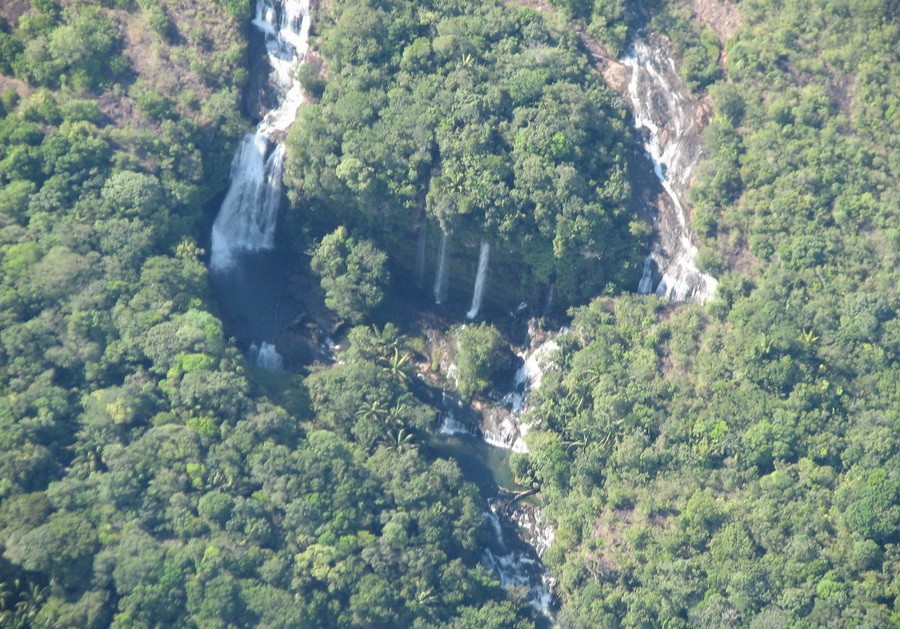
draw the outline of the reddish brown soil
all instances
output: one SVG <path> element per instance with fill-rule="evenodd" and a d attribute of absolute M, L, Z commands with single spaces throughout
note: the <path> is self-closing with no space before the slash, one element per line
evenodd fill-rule
<path fill-rule="evenodd" d="M 695 20 L 703 24 L 712 30 L 722 42 L 732 37 L 741 25 L 740 15 L 735 5 L 728 0 L 679 0 L 682 4 L 690 9 Z"/>
<path fill-rule="evenodd" d="M 30 0 L 3 0 L 0 3 L 0 17 L 4 18 L 12 27 L 17 26 L 19 17 L 30 9 Z"/>

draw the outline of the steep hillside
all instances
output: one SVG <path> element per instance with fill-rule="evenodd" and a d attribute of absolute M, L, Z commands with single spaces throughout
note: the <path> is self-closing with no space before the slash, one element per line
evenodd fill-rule
<path fill-rule="evenodd" d="M 206 204 L 223 192 L 238 137 L 252 126 L 239 115 L 247 58 L 248 7 L 245 3 L 172 0 L 95 3 L 38 1 L 5 4 L 0 40 L 0 423 L 0 625 L 12 627 L 455 626 L 504 627 L 532 625 L 535 614 L 481 566 L 483 522 L 481 501 L 453 463 L 425 458 L 418 447 L 436 414 L 417 399 L 406 342 L 392 330 L 356 329 L 340 365 L 309 378 L 307 390 L 298 374 L 260 372 L 246 361 L 213 312 L 204 253 L 195 240 Z"/>
<path fill-rule="evenodd" d="M 711 97 L 715 115 L 706 132 L 707 158 L 690 196 L 695 210 L 692 225 L 705 244 L 698 259 L 720 279 L 717 298 L 706 306 L 673 306 L 633 296 L 599 300 L 576 312 L 571 333 L 561 339 L 556 372 L 545 377 L 530 416 L 544 427 L 529 434 L 531 473 L 536 474 L 559 533 L 546 560 L 559 579 L 564 601 L 560 623 L 570 627 L 623 626 L 891 626 L 897 624 L 900 463 L 898 459 L 898 238 L 898 31 L 893 3 L 774 4 L 759 0 L 737 4 L 741 24 L 724 43 L 724 64 L 711 47 L 710 61 L 724 73 L 695 83 Z M 684 63 L 703 26 L 675 6 L 655 12 L 650 27 L 666 30 L 683 54 L 682 75 L 696 82 L 703 65 Z"/>

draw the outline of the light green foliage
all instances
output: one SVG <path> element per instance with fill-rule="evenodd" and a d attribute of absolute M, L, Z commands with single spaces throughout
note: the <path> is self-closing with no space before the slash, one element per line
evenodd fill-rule
<path fill-rule="evenodd" d="M 506 348 L 498 329 L 486 323 L 476 325 L 465 325 L 452 329 L 451 334 L 454 344 L 454 359 L 456 387 L 462 399 L 470 399 L 477 393 L 485 391 L 492 383 L 498 371 L 508 364 L 508 358 L 505 354 Z"/>
<path fill-rule="evenodd" d="M 346 228 L 342 227 L 324 237 L 314 251 L 310 267 L 321 279 L 321 283 L 326 295 L 325 304 L 340 317 L 354 323 L 358 323 L 370 317 L 384 297 L 384 290 L 389 281 L 387 266 L 387 256 L 367 240 L 358 241 L 348 235 Z"/>
<path fill-rule="evenodd" d="M 628 21 L 631 16 L 627 12 L 626 3 L 621 0 L 594 0 L 590 23 L 590 32 L 609 48 L 612 53 L 617 56 L 624 53 L 630 32 Z"/>
<path fill-rule="evenodd" d="M 562 369 L 546 375 L 526 418 L 539 424 L 529 435 L 529 463 L 548 501 L 545 512 L 557 526 L 557 545 L 545 556 L 567 599 L 558 620 L 565 626 L 886 626 L 896 624 L 898 518 L 895 471 L 898 467 L 896 364 L 894 334 L 898 280 L 894 226 L 898 207 L 895 117 L 883 117 L 896 109 L 896 26 L 883 21 L 890 3 L 875 3 L 858 12 L 849 5 L 746 0 L 737 5 L 745 26 L 726 46 L 728 78 L 709 85 L 715 113 L 705 135 L 708 157 L 690 194 L 696 211 L 692 225 L 706 242 L 697 261 L 722 273 L 717 302 L 662 310 L 661 303 L 628 297 L 599 301 L 576 311 L 571 334 L 560 339 Z M 697 90 L 716 80 L 717 45 L 670 7 L 655 19 L 682 51 L 682 72 Z"/>
<path fill-rule="evenodd" d="M 185 19 L 177 1 L 89 3 L 36 0 L 14 27 L 0 24 L 0 72 L 14 74 L 0 111 L 0 626 L 282 626 L 533 627 L 534 615 L 480 566 L 483 504 L 452 462 L 422 456 L 435 414 L 412 367 L 414 348 L 394 327 L 352 329 L 337 365 L 283 377 L 298 403 L 288 412 L 262 394 L 210 303 L 204 254 L 191 238 L 195 220 L 223 183 L 235 139 L 246 128 L 236 112 L 244 47 L 227 17 L 208 2 L 193 3 L 206 22 L 153 41 L 153 60 L 136 78 L 123 71 L 124 20 L 145 31 L 148 6 Z M 717 300 L 705 305 L 670 306 L 652 298 L 611 295 L 573 312 L 572 332 L 559 337 L 558 363 L 530 399 L 530 455 L 515 460 L 516 475 L 538 485 L 557 540 L 544 556 L 563 597 L 560 626 L 825 626 L 886 627 L 897 623 L 898 559 L 897 310 L 897 118 L 896 22 L 891 3 L 741 1 L 743 29 L 726 47 L 728 79 L 708 86 L 715 108 L 694 198 L 694 230 L 704 238 L 705 264 L 723 268 Z M 625 119 L 566 34 L 552 34 L 536 12 L 484 2 L 419 3 L 346 1 L 330 4 L 319 23 L 329 82 L 320 104 L 305 107 L 292 134 L 287 181 L 314 233 L 331 233 L 318 265 L 352 313 L 369 312 L 381 297 L 385 259 L 363 237 L 389 249 L 424 212 L 461 240 L 488 234 L 497 245 L 526 252 L 528 272 L 576 300 L 629 277 L 646 248 L 626 235 L 632 193 Z M 459 390 L 468 397 L 489 386 L 504 361 L 499 333 L 486 325 L 457 330 Z M 717 79 L 718 44 L 672 11 L 668 29 L 697 88 Z M 625 40 L 619 3 L 568 4 L 615 47 Z M 217 4 L 244 15 L 248 4 L 225 1 Z M 179 94 L 155 72 L 171 73 Z"/>
<path fill-rule="evenodd" d="M 720 77 L 719 60 L 722 46 L 715 34 L 707 27 L 698 25 L 690 20 L 690 13 L 686 7 L 664 6 L 661 11 L 654 16 L 652 23 L 655 28 L 665 33 L 673 42 L 681 55 L 680 72 L 687 85 L 694 91 L 701 91 Z"/>
<path fill-rule="evenodd" d="M 52 86 L 63 84 L 78 90 L 90 90 L 101 86 L 123 71 L 127 65 L 121 55 L 121 34 L 104 12 L 96 7 L 85 7 L 67 16 L 67 20 L 63 22 L 57 10 L 52 14 L 44 13 L 43 22 L 54 26 L 40 28 L 40 32 L 25 45 L 24 52 L 13 64 L 17 72 L 40 84 Z"/>

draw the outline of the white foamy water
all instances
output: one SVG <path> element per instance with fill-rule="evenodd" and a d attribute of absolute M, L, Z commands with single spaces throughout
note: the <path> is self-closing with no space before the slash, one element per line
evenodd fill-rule
<path fill-rule="evenodd" d="M 438 263 L 433 291 L 436 305 L 441 305 L 447 294 L 448 269 L 447 264 L 447 260 L 449 244 L 449 237 L 447 233 L 442 232 L 439 250 Z"/>
<path fill-rule="evenodd" d="M 699 138 L 698 108 L 680 79 L 668 46 L 661 38 L 654 37 L 647 40 L 637 39 L 621 63 L 631 69 L 627 95 L 637 128 L 645 133 L 644 147 L 652 162 L 654 170 L 672 204 L 671 212 L 663 212 L 658 219 L 658 239 L 645 262 L 638 290 L 642 294 L 655 293 L 674 301 L 693 299 L 704 301 L 713 296 L 718 280 L 707 274 L 701 273 L 694 262 L 697 252 L 688 227 L 688 212 L 681 197 L 689 186 L 694 169 L 702 154 Z M 654 263 L 662 277 L 654 289 Z"/>
<path fill-rule="evenodd" d="M 522 587 L 528 590 L 527 600 L 529 604 L 548 618 L 553 619 L 552 609 L 554 580 L 549 576 L 533 550 L 523 544 L 513 532 L 508 532 L 493 508 L 482 513 L 494 534 L 495 542 L 485 549 L 483 558 L 484 564 L 495 573 L 503 588 Z"/>
<path fill-rule="evenodd" d="M 271 78 L 279 97 L 279 105 L 267 113 L 254 132 L 245 137 L 232 162 L 229 189 L 212 228 L 211 245 L 211 268 L 221 273 L 234 267 L 236 254 L 272 249 L 282 188 L 285 137 L 288 127 L 293 123 L 299 106 L 306 98 L 292 71 L 306 59 L 311 21 L 308 0 L 257 0 L 253 25 L 264 34 Z"/>
<path fill-rule="evenodd" d="M 272 371 L 281 371 L 284 367 L 284 362 L 283 358 L 273 343 L 263 342 L 259 345 L 252 343 L 248 350 L 248 357 L 257 367 Z"/>
<path fill-rule="evenodd" d="M 482 241 L 480 247 L 479 260 L 473 294 L 472 304 L 466 315 L 467 319 L 472 320 L 477 316 L 480 309 L 487 277 L 490 252 L 490 247 L 487 242 Z"/>

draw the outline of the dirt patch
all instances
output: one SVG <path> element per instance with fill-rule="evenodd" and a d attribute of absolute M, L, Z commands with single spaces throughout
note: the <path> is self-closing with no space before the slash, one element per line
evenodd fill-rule
<path fill-rule="evenodd" d="M 147 28 L 147 17 L 140 9 L 133 12 L 114 11 L 116 18 L 125 25 L 125 55 L 133 69 L 151 87 L 175 102 L 178 113 L 205 123 L 199 111 L 220 85 L 220 77 L 236 71 L 245 63 L 244 54 L 233 54 L 238 46 L 243 49 L 244 27 L 219 8 L 206 7 L 205 11 L 188 0 L 166 0 L 161 3 L 178 33 L 173 33 L 167 41 Z"/>
<path fill-rule="evenodd" d="M 702 23 L 715 33 L 721 42 L 731 38 L 742 24 L 737 7 L 728 0 L 681 0 L 682 5 L 689 8 L 695 21 Z"/>
<path fill-rule="evenodd" d="M 6 91 L 11 87 L 17 92 L 20 98 L 24 100 L 30 95 L 32 90 L 23 82 L 14 78 L 0 75 L 0 94 Z"/>
<path fill-rule="evenodd" d="M 828 97 L 847 115 L 852 115 L 853 105 L 856 99 L 858 82 L 855 76 L 841 73 L 836 70 L 832 69 L 831 74 L 831 79 L 826 86 L 825 90 Z"/>
<path fill-rule="evenodd" d="M 572 26 L 580 41 L 588 53 L 592 64 L 602 75 L 606 83 L 615 91 L 621 94 L 626 90 L 629 78 L 629 71 L 612 53 L 609 49 L 590 34 L 584 26 L 579 23 L 573 23 Z"/>
<path fill-rule="evenodd" d="M 540 12 L 551 12 L 555 9 L 547 0 L 506 0 L 508 4 L 520 6 L 533 9 Z"/>
<path fill-rule="evenodd" d="M 137 111 L 134 101 L 129 97 L 111 92 L 104 92 L 98 100 L 98 105 L 102 113 L 114 123 L 118 127 L 122 128 L 129 125 L 139 126 L 142 122 L 141 117 Z"/>
<path fill-rule="evenodd" d="M 29 0 L 3 0 L 0 4 L 0 17 L 4 18 L 14 29 L 18 24 L 19 18 L 30 9 L 30 4 Z"/>

